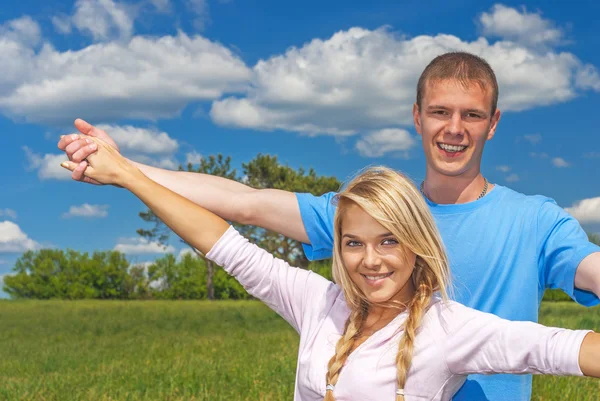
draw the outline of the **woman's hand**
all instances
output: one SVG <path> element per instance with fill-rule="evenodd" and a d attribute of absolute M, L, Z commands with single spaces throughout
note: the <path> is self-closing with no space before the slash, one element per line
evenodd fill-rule
<path fill-rule="evenodd" d="M 88 166 L 85 171 L 85 176 L 102 184 L 110 184 L 124 187 L 129 182 L 136 179 L 142 173 L 136 167 L 131 165 L 115 148 L 111 146 L 101 139 L 93 137 L 88 138 L 94 142 L 89 145 L 91 150 L 98 149 L 87 157 Z M 70 161 L 64 161 L 61 166 L 71 171 L 77 168 L 78 164 Z"/>
<path fill-rule="evenodd" d="M 72 171 L 72 179 L 75 180 L 97 185 L 101 183 L 90 178 L 85 175 L 85 171 L 88 165 L 87 159 L 91 154 L 95 152 L 97 148 L 90 148 L 90 145 L 93 144 L 92 137 L 99 138 L 119 152 L 119 148 L 115 141 L 104 131 L 96 127 L 81 119 L 76 119 L 74 125 L 81 134 L 62 135 L 57 147 L 65 152 L 70 162 L 74 162 L 76 166 L 70 170 Z"/>

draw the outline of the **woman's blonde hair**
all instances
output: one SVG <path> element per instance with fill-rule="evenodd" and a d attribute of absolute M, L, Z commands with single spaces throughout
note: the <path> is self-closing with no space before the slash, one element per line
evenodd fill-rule
<path fill-rule="evenodd" d="M 403 306 L 408 312 L 399 346 L 397 357 L 397 381 L 398 389 L 404 388 L 411 363 L 416 333 L 425 310 L 429 304 L 434 292 L 439 292 L 443 299 L 447 299 L 449 275 L 449 266 L 442 242 L 429 209 L 419 190 L 408 178 L 396 171 L 385 167 L 372 167 L 363 171 L 349 182 L 336 197 L 338 204 L 334 220 L 333 279 L 342 289 L 351 312 L 343 335 L 336 345 L 336 352 L 329 362 L 327 376 L 328 389 L 324 401 L 335 401 L 332 388 L 337 382 L 341 371 L 361 332 L 362 326 L 368 314 L 370 304 L 363 293 L 350 277 L 341 257 L 341 227 L 346 207 L 353 204 L 361 208 L 392 234 L 401 245 L 416 254 L 416 260 L 412 278 L 415 290 L 415 294 L 412 300 Z M 382 306 L 397 307 L 400 305 L 388 302 Z M 396 401 L 404 401 L 403 394 L 397 394 Z"/>

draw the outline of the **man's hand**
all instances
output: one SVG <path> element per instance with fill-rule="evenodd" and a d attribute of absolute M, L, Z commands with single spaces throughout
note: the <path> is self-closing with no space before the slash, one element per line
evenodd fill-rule
<path fill-rule="evenodd" d="M 95 152 L 88 157 L 88 165 L 84 174 L 98 183 L 116 185 L 121 187 L 125 182 L 130 182 L 140 177 L 145 177 L 141 171 L 131 164 L 115 149 L 100 139 L 96 138 L 89 138 L 94 146 Z M 61 166 L 70 170 L 76 165 L 72 162 L 62 162 Z"/>
<path fill-rule="evenodd" d="M 80 181 L 92 184 L 101 185 L 101 183 L 84 175 L 86 169 L 88 165 L 86 158 L 97 151 L 97 147 L 90 137 L 98 138 L 119 152 L 118 146 L 110 136 L 106 132 L 95 127 L 81 119 L 76 119 L 74 124 L 77 129 L 82 135 L 74 134 L 62 136 L 58 143 L 58 148 L 65 151 L 70 161 L 69 164 L 73 180 Z"/>

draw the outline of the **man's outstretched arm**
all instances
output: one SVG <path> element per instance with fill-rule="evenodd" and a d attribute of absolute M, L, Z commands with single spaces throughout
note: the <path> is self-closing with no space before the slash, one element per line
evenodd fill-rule
<path fill-rule="evenodd" d="M 242 224 L 254 225 L 280 233 L 288 237 L 306 243 L 310 242 L 303 224 L 297 199 L 295 193 L 273 189 L 255 189 L 238 182 L 221 177 L 198 173 L 166 170 L 146 165 L 129 160 L 129 162 L 137 166 L 147 177 L 216 214 L 226 220 Z M 86 158 L 97 150 L 97 146 L 87 136 L 100 138 L 118 150 L 118 146 L 107 133 L 78 118 L 74 124 L 82 135 L 77 134 L 62 136 L 57 146 L 66 152 L 70 162 L 78 165 L 73 171 L 72 176 L 74 180 L 98 184 L 83 175 L 87 165 Z"/>
<path fill-rule="evenodd" d="M 600 252 L 596 252 L 589 255 L 582 260 L 577 269 L 575 277 L 575 287 L 582 290 L 590 291 L 600 298 Z"/>

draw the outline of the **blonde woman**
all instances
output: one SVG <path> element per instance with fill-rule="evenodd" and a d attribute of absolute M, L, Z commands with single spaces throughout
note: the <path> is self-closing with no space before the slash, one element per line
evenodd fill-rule
<path fill-rule="evenodd" d="M 101 140 L 94 138 L 100 151 L 88 157 L 87 176 L 102 183 L 122 186 L 138 197 L 176 233 L 236 277 L 252 295 L 260 299 L 277 312 L 300 333 L 295 399 L 304 401 L 384 400 L 450 400 L 470 373 L 526 373 L 600 376 L 600 335 L 591 332 L 549 328 L 530 322 L 510 322 L 448 300 L 448 263 L 432 217 L 418 189 L 401 174 L 383 167 L 371 168 L 353 179 L 337 197 L 338 205 L 335 218 L 335 243 L 333 259 L 334 284 L 313 272 L 291 267 L 249 242 L 219 217 L 152 181 Z M 66 162 L 62 166 L 71 169 L 76 165 Z"/>

